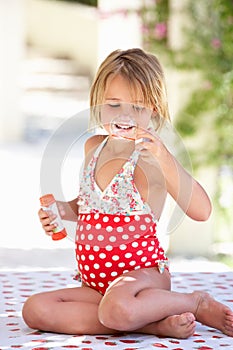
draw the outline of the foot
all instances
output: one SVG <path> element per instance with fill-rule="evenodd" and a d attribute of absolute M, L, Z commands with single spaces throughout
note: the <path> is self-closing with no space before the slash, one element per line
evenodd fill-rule
<path fill-rule="evenodd" d="M 189 312 L 187 312 L 179 315 L 173 315 L 168 317 L 164 319 L 153 323 L 147 326 L 143 329 L 143 333 L 144 332 L 156 335 L 156 336 L 171 337 L 175 338 L 184 339 L 188 338 L 194 334 L 196 322 L 195 324 L 195 318 L 193 314 Z"/>
<path fill-rule="evenodd" d="M 195 297 L 197 297 L 198 303 L 197 309 L 195 313 L 196 320 L 203 324 L 219 330 L 225 334 L 229 336 L 233 337 L 233 313 L 229 307 L 217 301 L 211 297 L 208 293 L 204 292 L 194 292 Z"/>

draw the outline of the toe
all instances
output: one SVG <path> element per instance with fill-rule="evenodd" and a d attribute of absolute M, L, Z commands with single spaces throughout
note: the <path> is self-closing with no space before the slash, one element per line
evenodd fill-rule
<path fill-rule="evenodd" d="M 192 323 L 194 320 L 195 322 L 195 316 L 191 313 L 183 313 L 185 314 L 181 314 L 179 318 L 180 322 L 180 325 L 184 325 Z"/>

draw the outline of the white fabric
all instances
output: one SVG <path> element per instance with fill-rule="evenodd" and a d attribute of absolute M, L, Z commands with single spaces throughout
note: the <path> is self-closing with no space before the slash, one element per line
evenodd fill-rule
<path fill-rule="evenodd" d="M 115 349 L 119 350 L 140 349 L 154 349 L 159 348 L 187 350 L 194 349 L 221 349 L 225 348 L 229 349 L 233 349 L 233 338 L 228 337 L 220 332 L 201 325 L 198 322 L 195 335 L 186 340 L 182 340 L 170 338 L 159 338 L 151 335 L 133 334 L 114 336 L 88 336 L 84 335 L 80 336 L 73 336 L 69 335 L 39 332 L 28 328 L 24 323 L 21 317 L 22 306 L 25 300 L 28 296 L 37 292 L 69 287 L 78 285 L 78 283 L 72 280 L 73 273 L 69 271 L 44 271 L 30 272 L 0 271 L 0 290 L 1 294 L 0 309 L 0 350 L 19 348 L 26 350 L 33 349 L 48 349 L 57 350 L 67 348 L 73 348 L 93 350 L 105 350 Z M 233 295 L 232 291 L 233 281 L 233 272 L 205 273 L 188 273 L 174 273 L 172 277 L 172 285 L 173 289 L 181 292 L 190 292 L 194 290 L 204 290 L 209 292 L 216 298 L 233 308 Z"/>

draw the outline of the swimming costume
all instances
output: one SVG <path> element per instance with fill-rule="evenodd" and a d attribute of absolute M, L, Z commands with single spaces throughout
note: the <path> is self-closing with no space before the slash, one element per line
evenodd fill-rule
<path fill-rule="evenodd" d="M 111 181 L 104 191 L 100 189 L 95 180 L 95 168 L 98 157 L 101 150 L 107 141 L 107 137 L 97 148 L 92 158 L 86 168 L 84 168 L 80 181 L 80 190 L 78 198 L 79 212 L 76 233 L 76 255 L 79 273 L 82 280 L 89 286 L 104 294 L 110 283 L 116 278 L 129 271 L 149 267 L 157 267 L 161 273 L 168 267 L 168 261 L 160 244 L 156 235 L 157 221 L 148 204 L 143 200 L 134 183 L 134 172 L 139 155 L 136 149 Z"/>

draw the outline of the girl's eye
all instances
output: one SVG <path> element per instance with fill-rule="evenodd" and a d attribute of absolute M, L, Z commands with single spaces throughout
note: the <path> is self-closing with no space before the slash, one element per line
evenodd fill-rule
<path fill-rule="evenodd" d="M 108 106 L 112 108 L 116 108 L 120 107 L 120 104 L 116 103 L 118 104 L 114 103 L 109 103 Z"/>
<path fill-rule="evenodd" d="M 133 109 L 138 112 L 140 112 L 144 110 L 144 107 L 142 106 L 137 105 L 133 105 Z"/>

